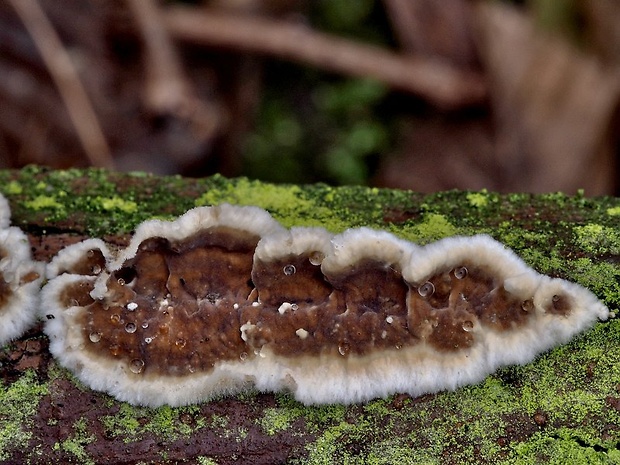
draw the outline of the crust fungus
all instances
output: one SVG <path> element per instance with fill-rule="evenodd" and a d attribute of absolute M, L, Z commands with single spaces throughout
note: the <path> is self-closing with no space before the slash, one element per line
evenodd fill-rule
<path fill-rule="evenodd" d="M 10 210 L 9 205 L 5 198 L 0 195 L 0 322 L 0 346 L 22 335 L 36 320 L 40 284 L 43 278 L 44 267 L 42 263 L 33 261 L 31 256 L 30 245 L 26 236 L 18 227 L 10 227 Z"/>
<path fill-rule="evenodd" d="M 530 362 L 537 354 L 566 340 L 610 314 L 589 290 L 572 283 L 538 274 L 511 252 L 488 236 L 450 238 L 422 247 L 397 238 L 388 233 L 360 227 L 335 236 L 320 228 L 284 228 L 258 207 L 223 206 L 194 208 L 173 222 L 149 221 L 140 225 L 127 248 L 113 252 L 102 241 L 92 240 L 68 247 L 48 267 L 49 282 L 43 290 L 47 316 L 46 329 L 54 356 L 89 386 L 131 403 L 151 406 L 188 404 L 255 386 L 260 390 L 288 389 L 303 403 L 352 403 L 403 391 L 415 396 L 477 382 L 504 364 Z"/>

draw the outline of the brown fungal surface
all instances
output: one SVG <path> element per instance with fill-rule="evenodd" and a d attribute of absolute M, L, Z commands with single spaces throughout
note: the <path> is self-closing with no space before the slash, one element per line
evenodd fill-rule
<path fill-rule="evenodd" d="M 434 260 L 421 249 L 385 234 L 366 230 L 310 243 L 311 229 L 289 237 L 279 229 L 276 236 L 259 232 L 262 227 L 234 227 L 225 217 L 239 212 L 228 205 L 183 235 L 174 223 L 162 223 L 160 234 L 150 222 L 144 228 L 150 234 L 136 233 L 137 240 L 113 262 L 100 263 L 110 252 L 83 247 L 81 258 L 72 262 L 71 272 L 52 279 L 47 293 L 59 303 L 48 326 L 53 351 L 62 352 L 59 358 L 85 381 L 130 401 L 150 404 L 183 403 L 236 389 L 252 379 L 260 387 L 298 389 L 301 400 L 328 401 L 331 388 L 318 389 L 320 395 L 309 393 L 308 380 L 325 368 L 354 393 L 333 395 L 335 400 L 357 399 L 392 392 L 402 384 L 402 369 L 411 372 L 411 394 L 473 381 L 488 372 L 487 348 L 498 351 L 491 363 L 500 364 L 526 359 L 556 341 L 538 339 L 549 324 L 560 324 L 556 332 L 575 333 L 575 327 L 561 326 L 572 318 L 586 322 L 584 305 L 597 303 L 583 288 L 538 275 L 490 238 L 453 239 L 451 259 L 443 259 L 422 278 L 412 279 L 417 261 Z M 152 399 L 157 393 L 143 394 L 152 387 L 144 383 L 168 379 L 180 382 L 183 388 L 197 392 L 176 398 Z M 386 377 L 386 387 L 365 394 L 364 380 L 355 376 Z M 123 379 L 113 384 L 99 379 L 98 368 Z M 197 209 L 180 218 L 187 223 L 191 215 L 212 215 L 209 209 Z M 470 364 L 464 376 L 456 360 Z M 598 316 L 605 316 L 606 309 L 598 304 Z M 448 381 L 432 381 L 438 376 L 446 376 Z"/>

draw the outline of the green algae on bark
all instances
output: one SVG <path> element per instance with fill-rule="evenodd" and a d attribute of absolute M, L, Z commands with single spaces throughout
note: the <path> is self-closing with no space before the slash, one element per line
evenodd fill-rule
<path fill-rule="evenodd" d="M 620 462 L 620 353 L 616 347 L 620 336 L 620 322 L 612 318 L 565 345 L 543 354 L 528 365 L 503 368 L 478 385 L 416 398 L 400 395 L 355 406 L 302 406 L 285 394 L 250 393 L 189 407 L 150 409 L 130 406 L 81 387 L 67 371 L 58 368 L 51 377 L 46 367 L 24 372 L 15 369 L 9 345 L 1 362 L 7 373 L 0 388 L 0 462 L 10 463 L 19 448 L 28 463 L 45 463 L 52 458 L 83 463 L 110 463 L 116 452 L 127 463 L 185 462 L 226 464 L 245 459 L 260 463 L 446 463 L 498 463 L 515 464 L 576 462 L 609 463 Z M 117 237 L 128 235 L 140 222 L 150 218 L 172 219 L 192 207 L 225 202 L 263 207 L 284 225 L 322 226 L 335 233 L 358 225 L 384 229 L 405 239 L 424 243 L 455 234 L 488 233 L 513 249 L 538 271 L 578 282 L 594 291 L 614 312 L 620 305 L 620 199 L 554 194 L 541 195 L 451 191 L 425 195 L 414 192 L 356 187 L 274 185 L 246 179 L 158 177 L 140 173 L 120 174 L 97 170 L 50 171 L 35 166 L 19 171 L 0 171 L 0 190 L 11 202 L 13 223 L 44 242 L 61 235 Z"/>

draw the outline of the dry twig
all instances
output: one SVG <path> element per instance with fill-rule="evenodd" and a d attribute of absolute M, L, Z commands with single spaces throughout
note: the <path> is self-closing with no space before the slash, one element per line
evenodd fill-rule
<path fill-rule="evenodd" d="M 153 0 L 127 0 L 144 41 L 147 75 L 145 102 L 148 108 L 157 114 L 170 114 L 190 121 L 197 136 L 201 139 L 207 139 L 212 138 L 217 128 L 219 119 L 215 111 L 208 109 L 195 94 L 190 82 L 184 74 L 180 60 L 168 32 L 163 23 L 160 10 Z"/>
<path fill-rule="evenodd" d="M 446 64 L 418 57 L 402 56 L 378 47 L 366 45 L 315 31 L 304 25 L 253 17 L 240 17 L 201 8 L 177 7 L 165 8 L 164 19 L 171 34 L 178 39 L 214 46 L 266 54 L 344 74 L 374 78 L 392 87 L 419 95 L 441 107 L 454 108 L 480 103 L 486 96 L 486 87 L 480 74 L 458 70 Z"/>
<path fill-rule="evenodd" d="M 86 155 L 93 166 L 113 168 L 113 160 L 107 143 L 89 98 L 69 55 L 63 46 L 57 34 L 37 0 L 9 0 L 30 34 L 44 61 L 64 101 L 73 124 L 84 149 Z"/>

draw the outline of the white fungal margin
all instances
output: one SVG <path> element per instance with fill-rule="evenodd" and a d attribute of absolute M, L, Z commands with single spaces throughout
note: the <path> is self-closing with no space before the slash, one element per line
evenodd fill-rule
<path fill-rule="evenodd" d="M 0 194 L 0 319 L 2 323 L 0 327 L 0 346 L 20 336 L 35 323 L 39 304 L 39 289 L 44 276 L 45 268 L 44 264 L 33 260 L 31 255 L 30 244 L 26 235 L 18 227 L 9 227 L 10 219 L 10 211 L 7 200 Z"/>

